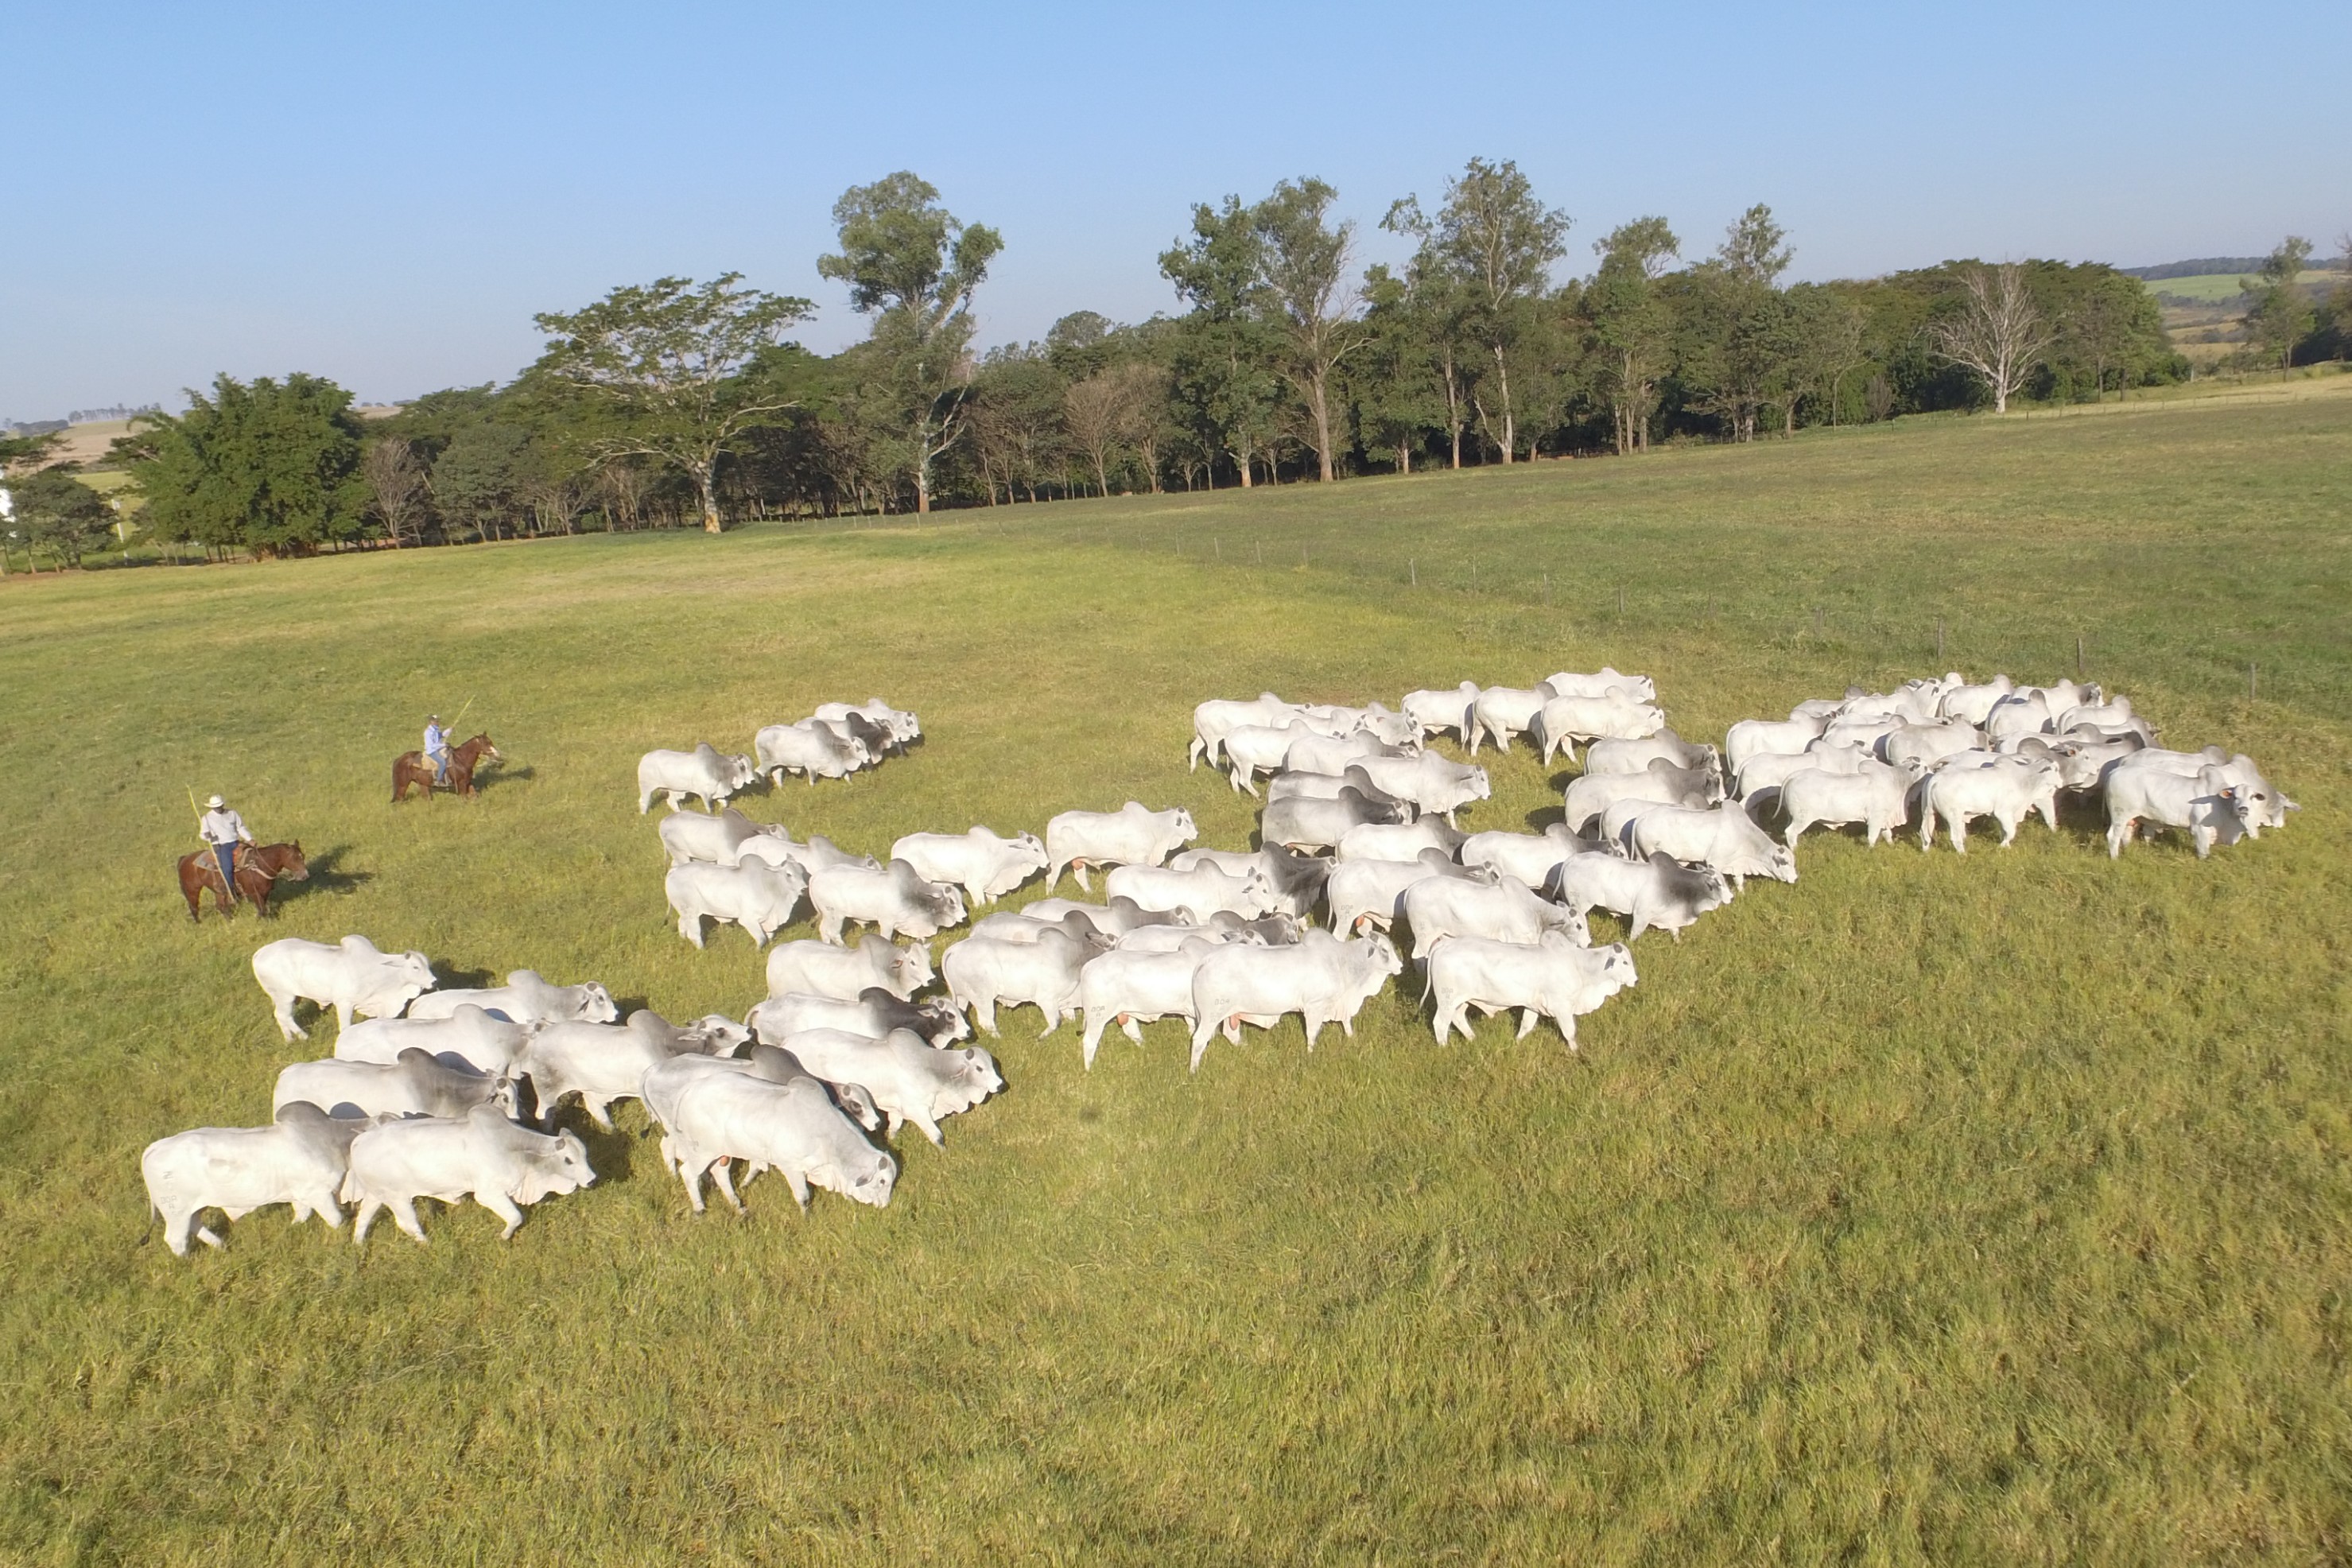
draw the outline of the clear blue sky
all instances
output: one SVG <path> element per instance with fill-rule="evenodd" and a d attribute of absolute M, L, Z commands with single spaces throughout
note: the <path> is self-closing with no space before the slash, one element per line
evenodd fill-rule
<path fill-rule="evenodd" d="M 902 167 L 931 179 L 955 214 L 999 226 L 1007 247 L 981 300 L 985 342 L 1030 337 L 1078 307 L 1132 320 L 1174 305 L 1154 267 L 1196 199 L 1261 195 L 1279 177 L 1313 173 L 1335 183 L 1372 259 L 1392 249 L 1373 226 L 1395 195 L 1433 197 L 1467 156 L 1513 157 L 1575 222 L 1567 271 L 1589 271 L 1591 241 L 1625 218 L 1663 212 L 1696 254 L 1749 202 L 1769 201 L 1794 236 L 1800 276 L 1864 275 L 1962 255 L 2110 259 L 2123 265 L 2263 250 L 2290 230 L 2331 244 L 2352 221 L 2344 140 L 2352 4 L 2240 9 L 2156 4 L 1820 6 L 1243 4 L 967 6 L 752 4 L 5 4 L 0 109 L 11 200 L 0 255 L 0 417 L 37 418 L 115 401 L 165 401 L 217 374 L 323 373 L 373 401 L 509 376 L 538 352 L 531 312 L 578 306 L 619 283 L 730 269 L 821 305 L 803 340 L 826 351 L 862 336 L 863 323 L 814 271 L 841 190 Z"/>

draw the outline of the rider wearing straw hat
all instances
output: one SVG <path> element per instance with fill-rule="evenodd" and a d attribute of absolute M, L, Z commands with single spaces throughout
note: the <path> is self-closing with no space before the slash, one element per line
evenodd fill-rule
<path fill-rule="evenodd" d="M 200 820 L 200 835 L 216 858 L 223 881 L 235 898 L 234 858 L 238 843 L 252 844 L 254 840 L 240 815 L 228 807 L 223 796 L 215 794 L 206 801 L 207 809 Z"/>

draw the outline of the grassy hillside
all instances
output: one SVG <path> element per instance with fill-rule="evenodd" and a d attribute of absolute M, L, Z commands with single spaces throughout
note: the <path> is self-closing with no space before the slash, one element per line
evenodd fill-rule
<path fill-rule="evenodd" d="M 2328 1558 L 2351 1536 L 2346 917 L 2352 781 L 2352 399 L 2338 382 L 2289 400 L 2151 404 L 2083 416 L 1950 420 L 1620 461 L 967 513 L 924 524 L 624 538 L 9 583 L 0 639 L 12 808 L 0 833 L 0 1558 L 72 1562 L 1641 1561 Z M 2287 830 L 2199 862 L 2171 841 L 2106 859 L 2093 815 L 1966 857 L 1808 839 L 1798 886 L 1759 886 L 1675 943 L 1643 939 L 1640 985 L 1584 1022 L 1579 1056 L 1491 1022 L 1473 1045 L 1437 1049 L 1408 988 L 1307 1056 L 1294 1020 L 1186 1071 L 1177 1025 L 1080 1070 L 1075 1035 L 1014 1014 L 999 1050 L 1009 1092 L 949 1124 L 944 1152 L 912 1138 L 887 1211 L 752 1184 L 750 1218 L 690 1217 L 633 1103 L 590 1145 L 600 1184 L 539 1207 L 509 1245 L 478 1207 L 432 1216 L 430 1247 L 250 1216 L 223 1253 L 178 1263 L 146 1226 L 136 1155 L 164 1131 L 263 1121 L 283 1047 L 247 969 L 254 923 L 188 925 L 168 879 L 194 793 L 223 789 L 267 837 L 300 837 L 318 872 L 268 933 L 424 948 L 449 983 L 525 965 L 679 1016 L 749 1006 L 761 962 L 731 928 L 695 952 L 666 916 L 653 824 L 633 810 L 635 756 L 879 692 L 924 714 L 927 744 L 866 777 L 750 799 L 751 813 L 877 851 L 913 828 L 1034 828 L 1064 806 L 1190 803 L 1210 844 L 1246 842 L 1246 803 L 1181 763 L 1191 704 L 1208 694 L 1356 698 L 1611 663 L 1651 671 L 1685 733 L 1932 667 L 1939 619 L 1949 665 L 2047 678 L 2087 659 L 2179 742 L 2250 749 L 2306 807 Z M 510 758 L 480 801 L 387 806 L 389 757 L 459 704 Z M 1549 821 L 1558 783 L 1520 751 L 1469 826 Z"/>
<path fill-rule="evenodd" d="M 2147 281 L 2147 286 L 2152 292 L 2202 302 L 2234 302 L 2242 297 L 2242 282 L 2249 274 L 2230 273 L 2226 274 L 2202 274 Z M 2343 273 L 2332 268 L 2306 269 L 2297 276 L 2298 285 L 2323 291 L 2342 281 Z"/>

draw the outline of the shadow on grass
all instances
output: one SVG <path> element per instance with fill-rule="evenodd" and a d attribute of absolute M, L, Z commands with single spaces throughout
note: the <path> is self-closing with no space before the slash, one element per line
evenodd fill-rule
<path fill-rule="evenodd" d="M 494 988 L 498 984 L 490 968 L 472 968 L 461 969 L 449 966 L 445 961 L 433 964 L 437 990 L 470 990 Z"/>
<path fill-rule="evenodd" d="M 279 881 L 273 902 L 281 906 L 318 893 L 339 894 L 352 892 L 375 879 L 373 872 L 345 869 L 343 864 L 351 847 L 339 845 L 305 858 L 309 875 L 307 881 Z"/>

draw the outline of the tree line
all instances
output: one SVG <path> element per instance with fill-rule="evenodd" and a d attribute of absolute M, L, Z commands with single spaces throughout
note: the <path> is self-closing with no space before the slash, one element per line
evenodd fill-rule
<path fill-rule="evenodd" d="M 974 353 L 974 301 L 1003 242 L 995 229 L 951 216 L 932 186 L 908 172 L 848 190 L 833 209 L 839 247 L 816 261 L 871 324 L 866 340 L 830 357 L 807 352 L 790 334 L 814 313 L 810 300 L 747 288 L 739 274 L 622 287 L 582 308 L 538 315 L 546 350 L 509 384 L 434 392 L 380 419 L 361 419 L 344 390 L 315 376 L 217 382 L 183 414 L 145 416 L 117 449 L 147 501 L 141 523 L 155 538 L 275 554 L 371 539 L 408 545 L 661 526 L 720 530 L 730 519 L 888 513 L 1527 461 L 1541 457 L 1637 454 L 1673 440 L 1751 441 L 1811 426 L 1876 422 L 1920 412 L 2095 398 L 2187 375 L 2147 288 L 2105 264 L 1955 262 L 1862 280 L 1790 284 L 1790 239 L 1767 205 L 1752 206 L 1697 255 L 1661 216 L 1627 222 L 1589 244 L 1590 271 L 1567 278 L 1575 226 L 1512 163 L 1473 159 L 1431 202 L 1395 200 L 1379 226 L 1411 247 L 1405 262 L 1359 267 L 1358 231 L 1320 179 L 1285 180 L 1261 200 L 1202 203 L 1158 263 L 1184 309 L 1131 324 L 1077 310 L 1036 341 Z M 2290 362 L 2318 323 L 2270 303 Z"/>

